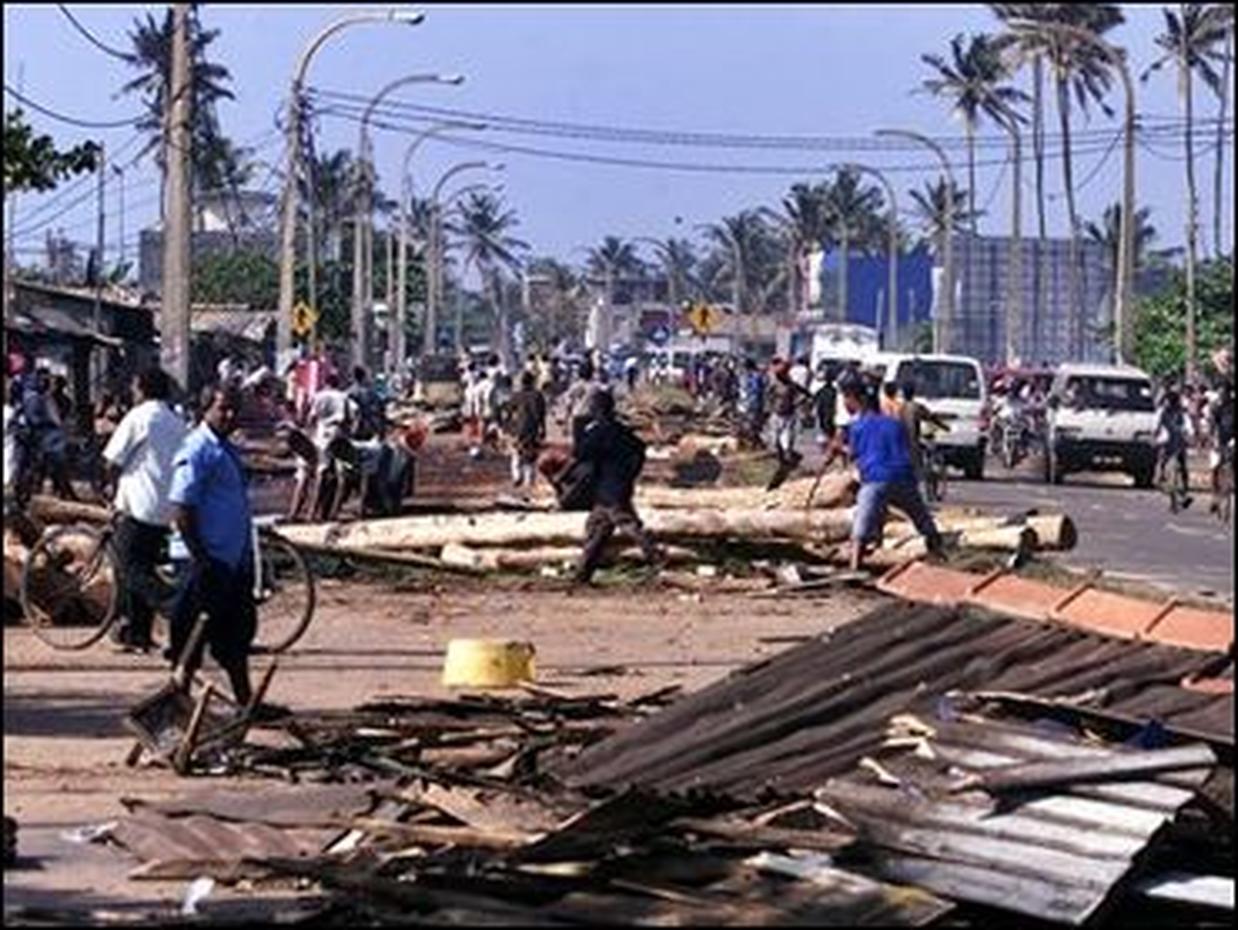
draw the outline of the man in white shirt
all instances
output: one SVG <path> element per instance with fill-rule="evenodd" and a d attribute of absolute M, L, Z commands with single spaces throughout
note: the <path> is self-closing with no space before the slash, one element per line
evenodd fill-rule
<path fill-rule="evenodd" d="M 16 382 L 6 381 L 3 414 L 3 495 L 6 502 L 15 496 L 22 463 L 18 435 L 20 415 L 18 407 L 19 399 L 13 395 L 17 394 Z"/>
<path fill-rule="evenodd" d="M 356 406 L 341 387 L 340 377 L 336 372 L 331 372 L 326 375 L 323 387 L 315 393 L 310 403 L 307 426 L 311 428 L 316 454 L 315 459 L 299 458 L 295 489 L 289 515 L 292 520 L 298 518 L 313 478 L 313 492 L 308 494 L 311 518 L 322 510 L 323 479 L 334 463 L 331 452 L 332 444 L 341 439 L 347 439 L 357 415 Z M 339 492 L 333 484 L 328 482 L 332 500 Z"/>
<path fill-rule="evenodd" d="M 187 432 L 186 425 L 167 405 L 172 382 L 163 370 L 155 368 L 142 372 L 135 380 L 136 405 L 121 420 L 103 452 L 104 460 L 117 476 L 114 508 L 121 514 L 114 542 L 123 570 L 122 606 L 124 622 L 112 635 L 115 642 L 125 648 L 145 651 L 151 647 L 151 621 L 161 598 L 161 586 L 154 573 L 164 553 L 171 516 L 168 494 L 174 456 Z"/>

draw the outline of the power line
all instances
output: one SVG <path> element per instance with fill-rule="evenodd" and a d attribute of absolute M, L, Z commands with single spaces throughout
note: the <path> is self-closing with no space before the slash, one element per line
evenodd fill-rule
<path fill-rule="evenodd" d="M 89 42 L 101 50 L 112 56 L 128 62 L 132 60 L 131 56 L 107 45 L 98 39 L 77 20 L 64 4 L 58 3 L 56 5 L 82 36 L 86 38 Z"/>
<path fill-rule="evenodd" d="M 22 218 L 23 223 L 29 223 L 40 215 L 58 204 L 71 194 L 93 181 L 93 173 L 87 173 L 79 176 L 76 180 L 57 190 L 28 214 Z M 129 149 L 137 141 L 141 140 L 141 133 L 136 133 L 115 150 L 109 152 L 109 158 L 113 160 Z M 121 169 L 126 170 L 132 163 Z"/>
<path fill-rule="evenodd" d="M 44 115 L 68 124 L 84 128 L 119 128 L 136 125 L 141 121 L 142 117 L 113 121 L 89 121 L 66 116 L 36 103 L 18 92 L 5 83 L 4 90 L 18 100 Z"/>
<path fill-rule="evenodd" d="M 387 100 L 375 107 L 372 114 L 423 120 L 448 118 L 486 123 L 489 128 L 499 132 L 578 138 L 587 138 L 618 142 L 736 148 L 783 148 L 813 150 L 909 151 L 918 149 L 918 144 L 907 140 L 860 136 L 786 135 L 743 134 L 622 127 L 536 119 Z M 355 111 L 359 116 L 372 100 L 364 95 L 311 87 L 306 94 L 334 106 L 340 112 Z M 978 136 L 974 142 L 979 147 L 1005 148 L 1008 142 L 1004 135 Z M 967 143 L 957 136 L 937 137 L 938 144 L 957 149 Z M 1107 137 L 1109 130 L 1086 130 L 1075 135 L 1081 141 L 1091 136 Z M 1154 130 L 1176 131 L 1172 124 Z"/>
<path fill-rule="evenodd" d="M 679 162 L 563 151 L 487 141 L 479 139 L 439 135 L 432 140 L 456 146 L 569 161 L 627 167 L 706 173 L 771 175 L 808 175 L 829 173 L 836 167 L 831 164 L 806 166 L 738 165 L 692 162 Z M 917 163 L 885 167 L 881 170 L 895 173 L 937 171 L 940 167 L 935 163 Z M 410 135 L 419 131 L 419 127 L 393 124 L 380 120 L 371 120 L 372 126 Z M 316 110 L 319 115 L 336 117 L 356 122 L 360 118 L 332 109 Z M 1002 165 L 1006 159 L 976 161 L 978 167 Z M 1075 153 L 1092 150 L 1075 149 Z"/>

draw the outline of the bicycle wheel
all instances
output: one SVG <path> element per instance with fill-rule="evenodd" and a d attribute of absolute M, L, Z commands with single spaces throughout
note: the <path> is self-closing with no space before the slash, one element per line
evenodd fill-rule
<path fill-rule="evenodd" d="M 89 647 L 104 636 L 118 613 L 121 584 L 120 568 L 114 549 L 99 529 L 82 525 L 67 525 L 55 528 L 40 538 L 30 551 L 24 563 L 19 594 L 25 621 L 40 640 L 57 650 L 79 650 Z"/>
<path fill-rule="evenodd" d="M 257 619 L 257 631 L 253 651 L 263 653 L 278 653 L 286 650 L 302 637 L 313 615 L 315 603 L 314 581 L 303 554 L 291 542 L 269 530 L 262 530 L 259 535 L 260 557 L 260 577 L 255 579 Z"/>

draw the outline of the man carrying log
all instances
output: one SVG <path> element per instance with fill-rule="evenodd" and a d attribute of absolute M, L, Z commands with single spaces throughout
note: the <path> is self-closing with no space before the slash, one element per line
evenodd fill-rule
<path fill-rule="evenodd" d="M 879 541 L 888 506 L 893 505 L 907 514 L 918 532 L 923 536 L 930 554 L 939 554 L 942 549 L 941 536 L 917 486 L 907 431 L 902 422 L 879 411 L 877 395 L 861 381 L 849 378 L 842 386 L 843 401 L 851 420 L 846 440 L 860 475 L 861 486 L 858 492 L 852 530 L 851 569 L 859 570 L 868 546 Z M 827 452 L 826 465 L 842 451 L 843 438 L 840 434 Z"/>
<path fill-rule="evenodd" d="M 606 545 L 617 529 L 624 531 L 636 538 L 646 562 L 655 567 L 660 555 L 634 509 L 633 498 L 636 482 L 644 465 L 645 445 L 628 426 L 616 419 L 614 398 L 610 392 L 597 392 L 592 397 L 590 407 L 591 419 L 580 435 L 573 452 L 573 461 L 589 463 L 593 470 L 593 503 L 586 527 L 587 536 L 580 564 L 574 579 L 577 584 L 589 584 L 601 560 Z"/>

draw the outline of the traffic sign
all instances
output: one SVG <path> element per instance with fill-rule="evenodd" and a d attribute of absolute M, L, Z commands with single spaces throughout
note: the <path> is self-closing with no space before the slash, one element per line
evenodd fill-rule
<path fill-rule="evenodd" d="M 649 340 L 655 345 L 660 347 L 666 345 L 669 341 L 671 337 L 671 332 L 668 326 L 664 324 L 659 324 L 652 329 L 649 334 Z"/>
<path fill-rule="evenodd" d="M 687 314 L 689 324 L 698 335 L 705 335 L 713 331 L 721 321 L 721 312 L 711 305 L 703 302 L 697 302 L 690 307 Z"/>
<path fill-rule="evenodd" d="M 302 336 L 307 336 L 311 334 L 318 319 L 318 314 L 313 308 L 303 301 L 294 305 L 292 312 L 292 328 L 295 335 Z"/>

